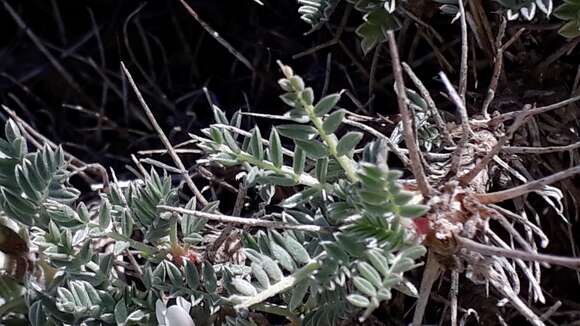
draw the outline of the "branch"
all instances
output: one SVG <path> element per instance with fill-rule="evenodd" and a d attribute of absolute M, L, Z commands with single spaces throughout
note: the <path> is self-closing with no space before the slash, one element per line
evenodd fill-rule
<path fill-rule="evenodd" d="M 465 147 L 472 132 L 469 125 L 469 120 L 466 108 L 464 103 L 453 86 L 450 82 L 444 72 L 439 72 L 440 77 L 447 89 L 451 99 L 456 106 L 460 116 L 461 120 L 462 132 L 462 136 L 453 153 L 452 152 L 451 164 L 450 168 L 447 174 L 449 176 L 453 176 L 457 174 L 461 161 L 462 154 Z"/>
<path fill-rule="evenodd" d="M 502 151 L 514 154 L 544 154 L 558 152 L 567 151 L 571 151 L 580 148 L 580 142 L 578 142 L 569 145 L 561 146 L 533 147 L 515 146 L 502 147 Z"/>
<path fill-rule="evenodd" d="M 463 248 L 472 251 L 488 256 L 496 256 L 535 262 L 540 262 L 562 266 L 577 270 L 580 269 L 580 258 L 574 258 L 545 254 L 526 252 L 525 251 L 496 247 L 480 243 L 460 236 L 455 237 L 459 248 Z"/>
<path fill-rule="evenodd" d="M 435 103 L 428 90 L 412 69 L 407 63 L 403 62 L 402 65 L 404 70 L 413 82 L 428 105 L 434 118 L 436 124 L 444 137 L 444 140 L 450 145 L 455 145 L 450 135 L 447 127 L 444 120 L 443 120 Z"/>
<path fill-rule="evenodd" d="M 234 48 L 230 43 L 220 36 L 220 34 L 212 28 L 212 27 L 199 17 L 199 16 L 184 0 L 180 0 L 182 4 L 188 12 L 206 31 L 211 36 L 219 43 L 223 46 L 234 56 L 241 62 L 250 70 L 255 73 L 255 69 L 247 58 Z"/>
<path fill-rule="evenodd" d="M 206 206 L 208 202 L 194 183 L 183 163 L 175 151 L 172 145 L 155 118 L 147 103 L 146 103 L 133 78 L 129 71 L 127 69 L 123 62 L 120 63 L 123 71 L 127 77 L 145 113 L 168 151 L 170 156 L 185 179 L 188 186 L 192 191 L 202 206 Z"/>
<path fill-rule="evenodd" d="M 321 232 L 326 233 L 330 232 L 335 228 L 329 227 L 324 227 L 316 225 L 299 225 L 253 218 L 249 218 L 230 216 L 219 214 L 210 213 L 163 205 L 160 205 L 156 207 L 162 210 L 178 213 L 192 215 L 200 218 L 204 218 L 215 221 L 226 223 L 240 224 L 255 227 L 260 227 L 278 229 L 294 230 L 319 233 Z"/>
<path fill-rule="evenodd" d="M 546 106 L 534 108 L 530 110 L 520 110 L 507 113 L 501 115 L 490 120 L 488 125 L 495 125 L 509 120 L 514 119 L 523 113 L 525 113 L 527 117 L 547 112 L 553 110 L 565 107 L 571 104 L 580 100 L 580 95 L 564 100 L 563 101 Z"/>
<path fill-rule="evenodd" d="M 503 68 L 503 62 L 504 50 L 501 43 L 504 36 L 507 24 L 507 20 L 505 17 L 501 17 L 501 22 L 496 40 L 496 52 L 494 65 L 492 77 L 488 89 L 487 95 L 483 103 L 482 109 L 482 113 L 483 117 L 487 119 L 489 117 L 488 110 L 494 98 L 497 87 Z"/>
<path fill-rule="evenodd" d="M 406 89 L 405 88 L 403 75 L 398 52 L 396 39 L 393 31 L 388 31 L 388 39 L 394 76 L 396 85 L 397 93 L 398 106 L 401 114 L 403 126 L 403 133 L 406 145 L 409 150 L 409 153 L 411 168 L 417 182 L 418 187 L 424 198 L 428 198 L 431 192 L 431 188 L 429 184 L 423 168 L 419 150 L 416 139 L 416 135 L 413 128 L 412 118 L 411 113 L 407 105 Z"/>
<path fill-rule="evenodd" d="M 495 203 L 516 198 L 523 195 L 540 189 L 545 186 L 568 178 L 580 173 L 580 165 L 579 165 L 572 168 L 559 172 L 547 177 L 538 180 L 532 181 L 516 187 L 501 191 L 482 194 L 474 194 L 481 204 L 486 204 Z"/>
<path fill-rule="evenodd" d="M 417 301 L 413 317 L 412 326 L 419 326 L 423 325 L 423 318 L 432 289 L 432 287 L 436 280 L 438 279 L 441 272 L 441 268 L 434 255 L 430 250 L 428 255 L 427 260 L 423 274 L 420 287 L 419 297 Z"/>
<path fill-rule="evenodd" d="M 288 276 L 283 278 L 278 282 L 272 285 L 263 291 L 251 297 L 246 297 L 245 300 L 235 306 L 236 309 L 241 309 L 248 308 L 254 305 L 262 302 L 293 287 L 300 282 L 311 275 L 315 271 L 321 267 L 321 264 L 318 260 L 314 259 L 294 273 Z"/>
<path fill-rule="evenodd" d="M 487 165 L 502 149 L 503 145 L 510 139 L 512 138 L 515 132 L 526 120 L 524 112 L 510 127 L 506 133 L 500 138 L 494 146 L 471 170 L 464 174 L 459 178 L 459 182 L 464 186 L 470 183 Z"/>
<path fill-rule="evenodd" d="M 466 97 L 467 84 L 468 72 L 468 38 L 467 31 L 466 14 L 464 4 L 464 0 L 458 0 L 459 9 L 460 13 L 461 35 L 461 55 L 460 70 L 459 89 L 459 93 L 463 103 L 465 103 Z"/>

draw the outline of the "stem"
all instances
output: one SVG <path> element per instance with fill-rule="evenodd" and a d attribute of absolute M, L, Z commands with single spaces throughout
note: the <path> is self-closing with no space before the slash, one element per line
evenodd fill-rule
<path fill-rule="evenodd" d="M 388 40 L 391 57 L 393 71 L 397 92 L 398 105 L 402 119 L 403 127 L 403 134 L 406 145 L 409 151 L 409 155 L 412 171 L 417 183 L 417 185 L 424 198 L 430 197 L 431 189 L 422 165 L 421 154 L 418 147 L 412 121 L 413 117 L 408 107 L 408 100 L 406 96 L 406 91 L 404 83 L 404 79 L 394 32 L 392 31 L 388 31 Z"/>
<path fill-rule="evenodd" d="M 316 186 L 320 184 L 318 180 L 309 175 L 304 173 L 299 175 L 295 173 L 291 168 L 284 166 L 278 168 L 272 163 L 268 161 L 264 160 L 259 160 L 254 157 L 253 156 L 243 152 L 237 154 L 232 153 L 237 156 L 240 161 L 246 162 L 259 168 L 266 170 L 272 171 L 278 174 L 286 175 L 291 177 L 298 183 L 308 186 L 312 187 Z"/>
<path fill-rule="evenodd" d="M 558 256 L 546 254 L 532 253 L 519 250 L 509 249 L 482 244 L 464 237 L 456 236 L 455 238 L 459 248 L 463 248 L 472 251 L 488 256 L 494 256 L 525 260 L 526 261 L 539 262 L 562 266 L 577 270 L 580 269 L 580 258 L 575 258 Z"/>
<path fill-rule="evenodd" d="M 159 250 L 156 248 L 130 238 L 120 234 L 116 232 L 109 232 L 104 235 L 105 236 L 111 238 L 118 241 L 124 241 L 129 243 L 131 247 L 132 247 L 143 252 L 144 254 L 148 255 L 152 255 L 156 254 Z"/>
<path fill-rule="evenodd" d="M 240 303 L 235 306 L 236 309 L 241 309 L 248 308 L 256 304 L 258 304 L 268 299 L 293 287 L 297 284 L 311 275 L 315 271 L 320 268 L 321 264 L 318 260 L 311 260 L 311 261 L 291 275 L 283 278 L 279 282 L 274 284 L 265 290 L 261 292 L 254 296 L 248 298 L 244 301 Z"/>
<path fill-rule="evenodd" d="M 358 181 L 358 177 L 356 174 L 354 167 L 354 162 L 348 157 L 344 155 L 340 156 L 337 155 L 337 142 L 335 138 L 325 132 L 323 128 L 323 123 L 322 119 L 315 114 L 313 105 L 309 105 L 301 99 L 303 105 L 310 119 L 317 130 L 320 136 L 324 143 L 328 146 L 330 155 L 334 157 L 343 169 L 346 175 L 350 181 L 354 183 Z"/>
<path fill-rule="evenodd" d="M 509 200 L 540 189 L 545 186 L 571 177 L 577 174 L 580 174 L 580 165 L 567 169 L 544 178 L 532 181 L 516 187 L 501 191 L 482 194 L 475 194 L 480 203 L 485 204 L 495 203 Z"/>
<path fill-rule="evenodd" d="M 210 213 L 163 205 L 160 205 L 156 208 L 177 213 L 193 215 L 199 218 L 205 218 L 209 220 L 217 221 L 227 223 L 246 225 L 256 227 L 263 227 L 273 229 L 286 229 L 320 233 L 328 233 L 335 230 L 333 227 L 304 224 L 290 224 L 282 222 L 261 219 L 240 217 L 217 214 Z"/>
<path fill-rule="evenodd" d="M 162 142 L 168 151 L 169 155 L 172 159 L 177 167 L 181 172 L 189 188 L 193 192 L 201 206 L 205 206 L 209 203 L 195 184 L 181 160 L 157 121 L 137 86 L 131 74 L 125 66 L 123 62 L 121 62 L 121 67 L 135 93 L 143 109 L 150 122 L 158 134 Z"/>
<path fill-rule="evenodd" d="M 174 247 L 178 245 L 177 219 L 174 215 L 171 219 L 170 223 L 170 232 L 169 234 L 170 238 L 170 242 L 173 248 Z"/>

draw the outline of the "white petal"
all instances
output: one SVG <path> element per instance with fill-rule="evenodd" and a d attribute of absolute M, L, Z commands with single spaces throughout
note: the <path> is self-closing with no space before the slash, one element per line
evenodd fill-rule
<path fill-rule="evenodd" d="M 167 311 L 165 303 L 161 300 L 159 298 L 156 302 L 155 306 L 156 308 L 156 317 L 158 322 L 160 326 L 164 326 L 166 325 L 165 321 L 166 321 L 165 317 Z"/>
<path fill-rule="evenodd" d="M 181 306 L 173 305 L 167 309 L 166 320 L 166 326 L 195 326 L 193 321 L 188 312 L 185 311 Z"/>
<path fill-rule="evenodd" d="M 549 16 L 553 10 L 553 0 L 536 0 L 536 4 L 539 9 L 547 15 L 545 16 Z"/>
<path fill-rule="evenodd" d="M 396 0 L 388 0 L 386 1 L 385 1 L 384 5 L 385 11 L 386 9 L 389 13 L 393 13 L 395 11 L 396 5 Z"/>
<path fill-rule="evenodd" d="M 178 305 L 183 308 L 186 312 L 189 312 L 191 308 L 192 304 L 188 301 L 182 297 L 178 297 L 176 300 Z"/>
<path fill-rule="evenodd" d="M 510 9 L 508 9 L 507 12 L 507 16 L 508 20 L 512 21 L 518 19 L 519 15 L 519 12 L 515 12 Z"/>
<path fill-rule="evenodd" d="M 533 19 L 535 15 L 536 9 L 536 4 L 534 3 L 532 3 L 529 8 L 525 7 L 521 8 L 520 11 L 524 17 L 526 19 L 529 21 Z"/>

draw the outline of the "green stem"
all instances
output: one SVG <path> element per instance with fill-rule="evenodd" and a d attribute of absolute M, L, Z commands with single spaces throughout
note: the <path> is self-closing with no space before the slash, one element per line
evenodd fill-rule
<path fill-rule="evenodd" d="M 170 238 L 170 242 L 173 248 L 174 247 L 178 245 L 177 223 L 177 218 L 174 216 L 173 216 L 170 221 L 170 235 L 169 233 Z"/>
<path fill-rule="evenodd" d="M 263 302 L 269 298 L 286 291 L 311 275 L 315 271 L 321 267 L 321 262 L 317 259 L 313 259 L 308 263 L 294 273 L 284 278 L 263 291 L 249 298 L 235 306 L 236 309 L 247 308 Z"/>
<path fill-rule="evenodd" d="M 149 256 L 156 254 L 159 250 L 157 248 L 150 246 L 138 241 L 132 239 L 116 232 L 109 232 L 105 235 L 115 240 L 120 241 L 125 241 L 129 243 L 131 247 L 141 251 L 145 254 Z"/>
<path fill-rule="evenodd" d="M 241 152 L 236 154 L 239 160 L 248 163 L 261 169 L 266 170 L 272 171 L 278 174 L 286 175 L 294 179 L 297 183 L 311 187 L 316 186 L 320 184 L 318 180 L 307 174 L 297 174 L 290 168 L 286 166 L 277 167 L 269 161 L 263 160 L 259 160 L 249 154 Z"/>
<path fill-rule="evenodd" d="M 344 171 L 349 180 L 354 183 L 354 182 L 358 181 L 358 177 L 355 172 L 353 160 L 346 156 L 337 154 L 337 142 L 335 138 L 325 132 L 323 127 L 323 123 L 322 119 L 315 114 L 315 110 L 314 106 L 308 104 L 300 97 L 302 103 L 311 121 L 317 130 L 323 142 L 328 146 L 329 154 L 335 158 L 340 165 Z"/>

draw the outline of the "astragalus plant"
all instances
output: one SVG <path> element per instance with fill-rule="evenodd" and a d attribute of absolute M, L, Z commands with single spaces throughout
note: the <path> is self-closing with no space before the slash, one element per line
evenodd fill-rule
<path fill-rule="evenodd" d="M 99 197 L 85 202 L 79 200 L 80 192 L 69 184 L 70 176 L 84 172 L 70 165 L 64 150 L 47 145 L 34 151 L 28 151 L 27 143 L 17 124 L 11 120 L 6 125 L 5 138 L 0 143 L 0 200 L 3 220 L 3 248 L 9 268 L 3 280 L 12 280 L 2 287 L 4 296 L 12 295 L 20 309 L 13 309 L 3 319 L 26 321 L 34 325 L 160 324 L 174 326 L 201 323 L 253 324 L 249 310 L 277 314 L 305 324 L 335 324 L 337 320 L 357 315 L 363 320 L 397 291 L 416 296 L 418 292 L 403 274 L 421 264 L 418 260 L 426 252 L 413 219 L 427 212 L 427 207 L 417 203 L 422 199 L 401 181 L 402 172 L 386 166 L 387 151 L 384 142 L 372 141 L 360 148 L 362 133 L 340 131 L 346 112 L 335 108 L 341 93 L 331 94 L 317 101 L 312 89 L 287 66 L 281 65 L 285 78 L 281 79 L 282 99 L 291 108 L 283 118 L 292 122 L 273 127 L 267 141 L 257 126 L 248 133 L 238 128 L 243 115 L 239 112 L 230 119 L 217 107 L 213 107 L 216 123 L 204 131 L 207 138 L 193 136 L 207 155 L 199 164 L 241 167 L 239 177 L 245 187 L 255 189 L 261 201 L 258 206 L 272 212 L 266 216 L 242 217 L 224 215 L 218 212 L 218 203 L 193 198 L 183 203 L 181 186 L 173 186 L 170 176 L 138 166 L 143 178 L 122 186 L 114 177 L 111 183 L 105 182 Z M 241 236 L 243 247 L 215 264 L 210 263 L 210 230 L 220 226 L 213 221 L 244 225 Z M 273 202 L 273 194 L 282 187 L 294 193 L 280 202 Z"/>
<path fill-rule="evenodd" d="M 352 308 L 363 308 L 362 319 L 366 317 L 383 302 L 391 298 L 393 289 L 412 295 L 417 295 L 414 286 L 404 278 L 404 273 L 418 266 L 417 259 L 426 253 L 412 220 L 428 211 L 426 206 L 416 204 L 420 196 L 406 189 L 400 181 L 403 172 L 389 169 L 386 163 L 387 150 L 384 143 L 379 141 L 370 142 L 362 148 L 357 147 L 363 137 L 363 133 L 350 131 L 339 136 L 337 132 L 345 118 L 345 111 L 335 108 L 342 94 L 336 93 L 317 100 L 312 89 L 287 66 L 280 64 L 284 77 L 278 81 L 284 92 L 280 99 L 291 109 L 283 116 L 269 118 L 286 120 L 287 124 L 272 127 L 267 141 L 257 126 L 249 133 L 239 129 L 241 113 L 237 112 L 230 121 L 218 107 L 213 107 L 217 123 L 204 131 L 208 138 L 194 137 L 208 154 L 207 163 L 227 166 L 238 165 L 245 171 L 240 174 L 246 184 L 257 188 L 266 204 L 270 204 L 277 187 L 296 189 L 295 193 L 277 204 L 282 210 L 269 216 L 280 222 L 268 229 L 244 233 L 244 251 L 251 262 L 251 274 L 233 279 L 231 301 L 235 302 L 237 308 L 247 308 L 264 303 L 277 294 L 288 311 L 298 316 L 303 315 L 305 324 L 332 324 L 352 313 Z"/>

